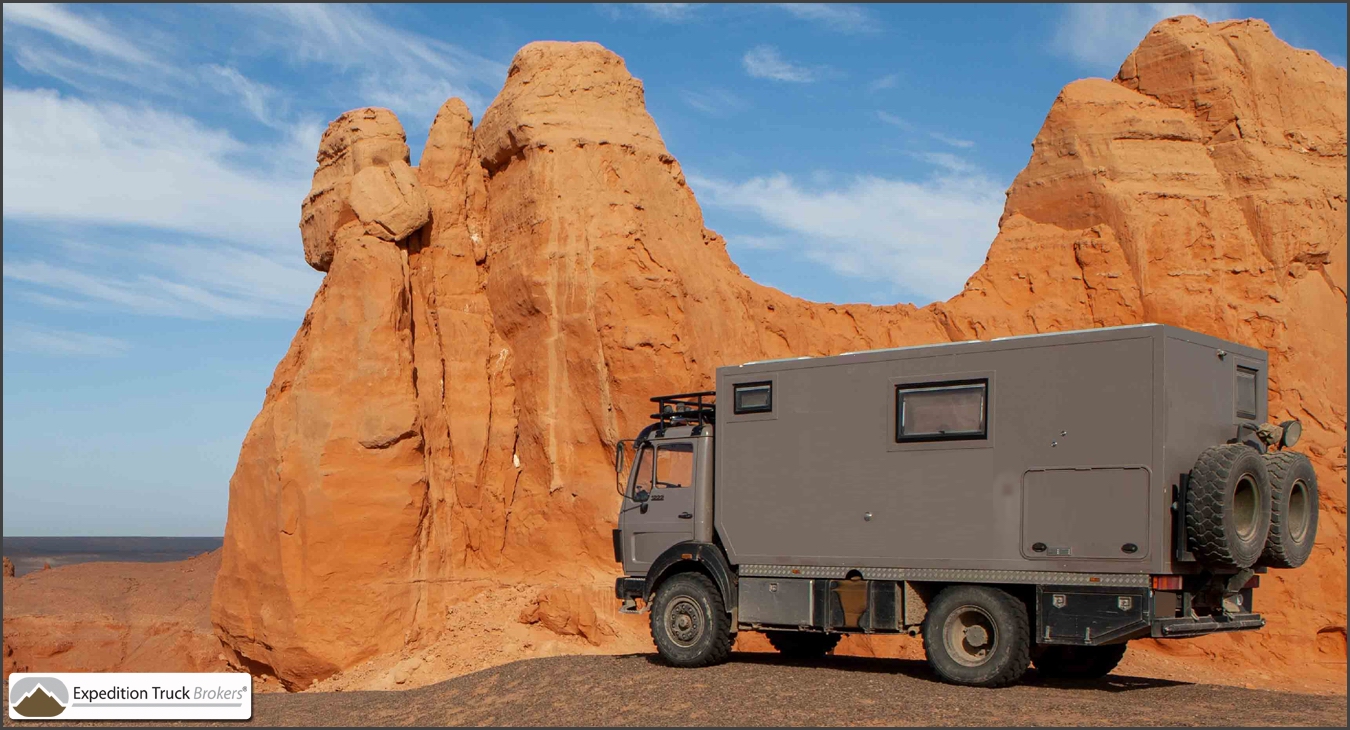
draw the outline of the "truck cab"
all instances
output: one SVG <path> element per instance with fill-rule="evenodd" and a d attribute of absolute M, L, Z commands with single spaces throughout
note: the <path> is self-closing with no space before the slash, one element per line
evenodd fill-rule
<path fill-rule="evenodd" d="M 633 443 L 632 466 L 624 486 L 624 501 L 619 514 L 616 540 L 623 542 L 619 552 L 625 573 L 629 575 L 645 575 L 657 559 L 675 544 L 690 541 L 713 543 L 712 505 L 713 443 L 713 427 L 708 424 L 673 425 L 653 430 Z"/>
<path fill-rule="evenodd" d="M 946 682 L 989 687 L 1014 683 L 1032 663 L 1042 676 L 1099 677 L 1111 672 L 1135 638 L 1170 639 L 1263 628 L 1252 594 L 1266 570 L 1296 568 L 1306 561 L 1315 539 L 1318 511 L 1317 477 L 1307 457 L 1294 451 L 1302 424 L 1266 422 L 1267 355 L 1252 348 L 1161 324 L 1114 328 L 762 362 L 718 368 L 716 390 L 655 397 L 651 424 L 616 448 L 616 489 L 622 496 L 614 539 L 615 560 L 623 566 L 614 588 L 623 612 L 647 614 L 658 654 L 676 666 L 701 666 L 725 660 L 737 631 L 761 631 L 779 652 L 801 659 L 823 656 L 847 633 L 922 635 L 929 663 Z"/>

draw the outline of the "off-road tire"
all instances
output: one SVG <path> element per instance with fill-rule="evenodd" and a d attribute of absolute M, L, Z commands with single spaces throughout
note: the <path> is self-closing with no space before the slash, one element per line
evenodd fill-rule
<path fill-rule="evenodd" d="M 1271 491 L 1271 521 L 1269 533 L 1259 564 L 1275 568 L 1298 568 L 1309 558 L 1316 536 L 1319 510 L 1319 492 L 1316 473 L 1306 455 L 1297 452 L 1282 451 L 1264 455 Z"/>
<path fill-rule="evenodd" d="M 784 657 L 797 660 L 813 660 L 821 658 L 834 649 L 842 638 L 842 634 L 830 634 L 793 631 L 769 631 L 765 633 L 771 645 Z"/>
<path fill-rule="evenodd" d="M 924 648 L 930 665 L 940 678 L 949 683 L 976 687 L 999 687 L 1014 683 L 1022 677 L 1030 663 L 1031 634 L 1026 604 L 1002 590 L 988 586 L 956 585 L 943 589 L 928 606 L 922 628 Z M 988 619 L 994 632 L 988 638 L 992 645 L 986 652 L 987 658 L 973 666 L 956 658 L 963 655 L 970 659 L 959 639 L 955 647 L 949 640 L 953 620 L 959 628 L 958 616 L 973 611 Z"/>
<path fill-rule="evenodd" d="M 1209 448 L 1202 453 L 1191 473 L 1187 494 L 1186 525 L 1189 547 L 1199 561 L 1211 567 L 1245 569 L 1255 564 L 1265 547 L 1271 515 L 1270 482 L 1262 455 L 1244 444 L 1227 444 Z"/>
<path fill-rule="evenodd" d="M 1039 645 L 1032 655 L 1032 662 L 1039 675 L 1046 678 L 1082 679 L 1099 679 L 1108 675 L 1118 664 L 1125 655 L 1127 644 L 1121 643 L 1111 645 L 1093 646 Z"/>
<path fill-rule="evenodd" d="M 650 614 L 651 635 L 660 656 L 671 665 L 679 667 L 700 667 L 724 662 L 729 654 L 733 640 L 729 616 L 722 595 L 714 583 L 705 574 L 689 572 L 677 574 L 664 581 L 657 590 Z M 678 626 L 680 614 L 698 626 L 682 633 Z"/>

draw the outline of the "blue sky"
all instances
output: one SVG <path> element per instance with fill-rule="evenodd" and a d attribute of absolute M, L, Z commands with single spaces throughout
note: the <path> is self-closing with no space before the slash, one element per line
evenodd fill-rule
<path fill-rule="evenodd" d="M 641 6 L 4 6 L 3 223 L 3 532 L 8 535 L 219 535 L 223 531 L 228 481 L 244 434 L 321 278 L 304 264 L 297 225 L 320 133 L 343 110 L 368 105 L 388 106 L 401 116 L 415 163 L 434 112 L 448 96 L 461 96 L 479 117 L 499 89 L 514 51 L 531 40 L 595 40 L 618 52 L 645 85 L 649 109 L 700 198 L 708 224 L 727 238 L 733 259 L 755 280 L 815 300 L 925 303 L 953 295 L 981 262 L 996 229 L 1005 189 L 1028 158 L 1031 142 L 1059 88 L 1078 77 L 1110 76 L 1156 20 L 1179 13 L 1266 19 L 1284 40 L 1346 65 L 1345 5 L 901 6 L 645 5 Z"/>

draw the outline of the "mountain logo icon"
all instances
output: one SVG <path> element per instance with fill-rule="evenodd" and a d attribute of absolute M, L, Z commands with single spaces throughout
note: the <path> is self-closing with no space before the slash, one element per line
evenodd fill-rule
<path fill-rule="evenodd" d="M 68 689 L 61 680 L 51 677 L 25 677 L 14 682 L 10 689 L 10 699 L 11 709 L 18 715 L 35 718 L 48 718 L 60 715 L 70 704 Z"/>

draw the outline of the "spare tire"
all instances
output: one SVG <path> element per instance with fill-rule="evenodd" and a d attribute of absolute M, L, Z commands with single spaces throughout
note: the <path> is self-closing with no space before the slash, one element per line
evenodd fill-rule
<path fill-rule="evenodd" d="M 1271 486 L 1271 525 L 1260 564 L 1276 568 L 1296 568 L 1302 565 L 1310 555 L 1317 531 L 1319 508 L 1319 493 L 1316 474 L 1307 456 L 1301 453 L 1283 451 L 1264 455 Z"/>
<path fill-rule="evenodd" d="M 1261 556 L 1266 544 L 1271 518 L 1271 488 L 1266 466 L 1261 454 L 1245 444 L 1226 444 L 1208 449 L 1202 453 L 1191 473 L 1186 502 L 1186 529 L 1190 549 L 1200 561 L 1212 567 L 1245 569 L 1254 565 Z"/>

